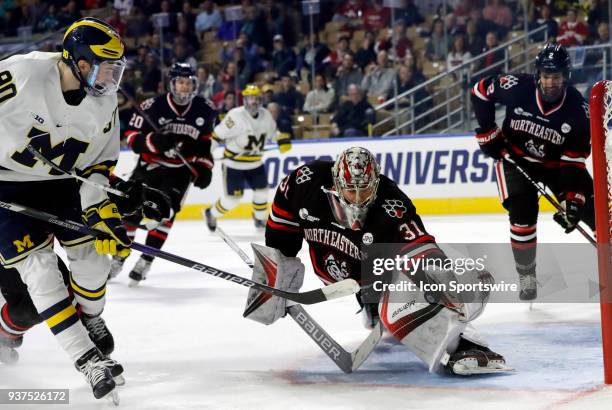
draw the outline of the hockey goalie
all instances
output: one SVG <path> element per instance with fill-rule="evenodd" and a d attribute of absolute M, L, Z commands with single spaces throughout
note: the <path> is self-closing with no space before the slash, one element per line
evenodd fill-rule
<path fill-rule="evenodd" d="M 304 277 L 304 266 L 296 256 L 301 249 L 303 240 L 307 241 L 313 270 L 324 283 L 329 284 L 348 278 L 355 279 L 362 284 L 362 290 L 357 296 L 371 328 L 380 320 L 387 331 L 425 362 L 430 372 L 448 372 L 461 375 L 504 372 L 510 370 L 503 356 L 491 350 L 470 323 L 483 312 L 489 294 L 483 294 L 468 303 L 459 302 L 451 295 L 442 294 L 432 301 L 425 295 L 414 295 L 418 290 L 396 294 L 391 299 L 388 292 L 382 293 L 379 298 L 364 300 L 365 287 L 362 282 L 362 245 L 400 243 L 404 253 L 411 258 L 446 258 L 445 254 L 436 244 L 434 237 L 427 232 L 411 201 L 392 180 L 380 174 L 376 158 L 367 150 L 358 146 L 344 150 L 336 161 L 314 161 L 301 166 L 285 178 L 278 187 L 267 224 L 265 236 L 267 246 L 256 253 L 254 279 L 285 290 L 296 291 L 301 287 Z M 269 325 L 286 314 L 286 300 L 251 290 L 244 316 Z M 413 281 L 449 281 L 456 278 L 454 272 L 423 270 L 413 277 Z M 481 282 L 490 283 L 494 280 L 487 271 L 467 273 L 472 283 Z M 395 270 L 391 275 L 391 283 L 405 280 L 405 272 Z M 416 299 L 417 303 L 406 303 Z"/>

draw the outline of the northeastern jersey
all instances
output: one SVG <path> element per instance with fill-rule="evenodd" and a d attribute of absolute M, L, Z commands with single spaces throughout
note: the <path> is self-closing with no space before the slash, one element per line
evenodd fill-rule
<path fill-rule="evenodd" d="M 277 190 L 266 227 L 266 245 L 278 249 L 286 256 L 292 257 L 298 254 L 304 240 L 308 243 L 311 262 L 317 276 L 326 283 L 333 283 L 350 277 L 361 283 L 362 246 L 377 243 L 410 243 L 405 249 L 412 259 L 427 255 L 441 255 L 433 236 L 428 234 L 413 204 L 392 180 L 381 175 L 376 198 L 369 210 L 362 230 L 352 230 L 339 224 L 333 215 L 327 195 L 322 188 L 333 189 L 332 161 L 314 161 L 298 168 L 282 180 Z"/>
<path fill-rule="evenodd" d="M 174 103 L 169 93 L 145 100 L 141 104 L 141 109 L 148 119 L 143 118 L 136 110 L 129 121 L 127 129 L 124 134 L 128 144 L 132 148 L 137 138 L 145 137 L 150 133 L 154 132 L 154 128 L 148 121 L 154 122 L 159 132 L 166 135 L 166 137 L 174 139 L 177 144 L 186 139 L 191 139 L 202 145 L 203 151 L 208 152 L 207 158 L 212 168 L 212 154 L 210 156 L 212 132 L 217 120 L 217 113 L 209 101 L 202 97 L 196 95 L 187 106 L 181 106 Z M 185 166 L 181 159 L 165 155 L 164 153 L 156 154 L 148 149 L 140 153 L 140 159 L 144 163 L 176 168 Z"/>
<path fill-rule="evenodd" d="M 214 130 L 214 138 L 219 142 L 225 144 L 224 156 L 224 164 L 228 167 L 243 170 L 247 170 L 254 169 L 262 165 L 264 147 L 267 141 L 278 138 L 276 122 L 268 110 L 264 108 L 260 107 L 259 112 L 256 118 L 250 115 L 244 106 L 231 109 L 224 118 L 222 122 L 217 125 Z"/>
<path fill-rule="evenodd" d="M 84 177 L 95 179 L 101 183 L 107 183 L 110 173 L 118 160 L 119 150 L 119 130 L 116 95 L 95 97 L 86 95 L 79 105 L 74 106 L 66 103 L 61 88 L 58 64 L 62 57 L 59 53 L 33 52 L 25 55 L 16 55 L 0 62 L 0 133 L 2 140 L 0 147 L 0 181 L 38 181 L 69 177 L 38 160 L 25 146 L 29 144 L 64 170 L 72 170 Z M 82 207 L 87 207 L 106 199 L 106 194 L 101 190 L 84 183 L 80 189 Z"/>
<path fill-rule="evenodd" d="M 495 126 L 495 102 L 505 106 L 505 118 L 501 128 L 510 150 L 531 163 L 557 169 L 566 167 L 584 170 L 586 158 L 590 155 L 590 136 L 588 104 L 574 87 L 568 86 L 561 100 L 553 105 L 544 102 L 533 75 L 523 74 L 506 74 L 483 79 L 475 84 L 472 90 L 472 98 L 477 120 L 482 130 L 489 130 Z"/>

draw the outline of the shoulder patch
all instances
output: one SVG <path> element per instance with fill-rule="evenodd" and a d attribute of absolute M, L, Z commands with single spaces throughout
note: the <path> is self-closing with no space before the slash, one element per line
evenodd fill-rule
<path fill-rule="evenodd" d="M 507 90 L 513 87 L 518 84 L 518 79 L 516 76 L 512 75 L 506 75 L 499 78 L 499 85 L 502 89 Z"/>
<path fill-rule="evenodd" d="M 313 171 L 307 166 L 303 166 L 297 170 L 296 173 L 296 184 L 301 184 L 311 180 L 311 176 L 313 175 Z"/>
<path fill-rule="evenodd" d="M 229 129 L 233 128 L 235 125 L 235 123 L 229 115 L 226 115 L 225 119 L 224 120 L 226 127 Z"/>
<path fill-rule="evenodd" d="M 147 110 L 151 107 L 155 100 L 155 98 L 150 98 L 145 100 L 141 103 L 140 108 L 143 110 Z"/>
<path fill-rule="evenodd" d="M 390 217 L 395 218 L 401 219 L 404 215 L 407 210 L 406 206 L 404 205 L 403 201 L 395 199 L 386 199 L 382 207 L 387 213 Z"/>

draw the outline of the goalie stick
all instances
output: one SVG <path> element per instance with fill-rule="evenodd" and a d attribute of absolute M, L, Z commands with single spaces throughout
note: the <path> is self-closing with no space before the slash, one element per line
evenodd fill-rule
<path fill-rule="evenodd" d="M 69 175 L 78 180 L 88 185 L 96 187 L 102 190 L 113 194 L 119 196 L 128 198 L 128 195 L 121 191 L 105 185 L 96 182 L 80 176 L 73 172 L 65 170 L 61 168 L 56 164 L 47 158 L 40 152 L 35 148 L 29 144 L 25 148 L 31 153 L 39 160 L 49 166 L 53 169 L 66 175 Z"/>
<path fill-rule="evenodd" d="M 304 304 L 313 304 L 336 298 L 347 296 L 358 292 L 360 288 L 356 281 L 352 279 L 347 279 L 326 287 L 304 292 L 292 292 L 282 291 L 274 288 L 210 266 L 136 242 L 132 242 L 131 248 L 145 254 L 167 260 L 194 270 L 236 283 L 246 287 L 252 288 Z M 93 230 L 81 224 L 71 221 L 62 220 L 51 214 L 22 205 L 0 201 L 0 207 L 18 213 L 68 229 L 92 236 L 105 235 L 102 231 Z"/>
<path fill-rule="evenodd" d="M 359 346 L 355 351 L 351 352 L 347 351 L 326 332 L 306 311 L 300 304 L 293 304 L 286 309 L 291 317 L 328 356 L 343 372 L 350 373 L 358 369 L 367 358 L 381 339 L 383 333 L 382 322 L 379 320 L 368 336 Z M 253 268 L 253 263 L 251 259 L 229 235 L 224 232 L 221 228 L 217 227 L 215 231 L 218 235 L 249 267 Z"/>
<path fill-rule="evenodd" d="M 515 166 L 515 167 L 536 189 L 552 204 L 555 209 L 564 214 L 565 214 L 565 211 L 557 201 L 536 181 L 520 166 L 517 163 L 509 154 L 504 155 L 504 159 Z M 576 230 L 580 232 L 592 245 L 597 246 L 596 242 L 592 236 L 580 225 L 576 223 Z"/>

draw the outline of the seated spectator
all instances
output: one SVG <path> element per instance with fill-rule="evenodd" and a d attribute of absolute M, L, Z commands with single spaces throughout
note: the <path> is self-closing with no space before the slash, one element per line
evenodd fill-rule
<path fill-rule="evenodd" d="M 197 93 L 201 96 L 207 99 L 211 99 L 214 93 L 215 83 L 215 79 L 213 75 L 209 73 L 208 69 L 204 66 L 199 66 L 196 72 L 197 77 L 199 82 Z"/>
<path fill-rule="evenodd" d="M 217 32 L 216 37 L 219 41 L 232 41 L 238 38 L 239 33 L 241 32 L 242 22 L 240 21 L 226 21 L 224 20 L 221 24 Z"/>
<path fill-rule="evenodd" d="M 293 125 L 292 121 L 291 116 L 281 109 L 280 105 L 271 101 L 266 107 L 272 115 L 276 122 L 277 128 L 280 133 L 288 136 L 292 139 L 294 139 L 293 129 Z"/>
<path fill-rule="evenodd" d="M 210 0 L 205 0 L 202 6 L 203 11 L 197 15 L 195 23 L 195 29 L 201 39 L 203 33 L 208 31 L 215 30 L 219 29 L 223 21 L 221 14 L 216 8 L 216 6 L 214 2 Z"/>
<path fill-rule="evenodd" d="M 273 40 L 272 65 L 272 69 L 280 76 L 288 75 L 290 71 L 294 70 L 296 66 L 296 56 L 293 50 L 285 45 L 282 35 L 278 34 L 274 36 Z"/>
<path fill-rule="evenodd" d="M 191 55 L 188 52 L 187 46 L 185 41 L 179 36 L 174 43 L 174 50 L 172 58 L 172 63 L 186 63 L 190 65 L 194 70 L 197 68 L 197 62 L 195 58 Z"/>
<path fill-rule="evenodd" d="M 485 70 L 479 73 L 478 79 L 483 77 L 500 74 L 503 68 L 503 64 L 499 64 L 505 59 L 504 51 L 500 49 L 494 52 L 488 53 L 483 59 L 478 68 L 478 70 Z M 481 51 L 484 53 L 498 47 L 499 43 L 496 31 L 491 31 L 486 35 L 485 48 Z"/>
<path fill-rule="evenodd" d="M 61 24 L 60 20 L 58 15 L 57 8 L 54 4 L 50 4 L 48 8 L 46 13 L 42 16 L 37 25 L 36 30 L 40 32 L 54 31 L 59 29 Z"/>
<path fill-rule="evenodd" d="M 345 34 L 340 34 L 336 46 L 329 54 L 323 62 L 329 64 L 329 70 L 332 72 L 336 70 L 341 64 L 345 53 L 350 52 L 349 45 L 349 39 Z"/>
<path fill-rule="evenodd" d="M 219 114 L 219 119 L 222 120 L 225 116 L 231 109 L 236 107 L 236 93 L 230 90 L 224 93 L 223 99 L 221 105 L 218 110 Z"/>
<path fill-rule="evenodd" d="M 386 97 L 389 90 L 395 77 L 395 71 L 389 67 L 388 60 L 388 56 L 386 51 L 379 51 L 377 55 L 377 60 L 376 64 L 371 64 L 366 68 L 364 77 L 361 84 L 361 89 L 369 96 L 374 96 L 382 100 Z"/>
<path fill-rule="evenodd" d="M 231 48 L 228 47 L 228 42 L 224 43 L 220 51 L 221 62 L 225 63 L 229 61 L 234 61 L 235 52 L 237 48 L 241 48 L 245 59 L 250 65 L 255 70 L 259 69 L 260 63 L 258 45 L 252 42 L 248 34 L 241 32 L 238 39 L 237 39 L 235 47 Z"/>
<path fill-rule="evenodd" d="M 365 8 L 363 0 L 350 0 L 341 2 L 341 4 L 336 10 L 332 18 L 332 21 L 338 22 L 356 19 L 360 18 L 363 14 Z"/>
<path fill-rule="evenodd" d="M 482 36 L 479 34 L 476 23 L 473 19 L 469 19 L 466 24 L 466 39 L 468 47 L 468 50 L 473 57 L 474 57 L 482 53 L 482 51 L 485 46 Z"/>
<path fill-rule="evenodd" d="M 543 42 L 547 33 L 548 42 L 557 37 L 559 27 L 557 22 L 551 15 L 551 10 L 549 5 L 543 4 L 540 8 L 540 17 L 536 21 L 529 24 L 529 31 L 534 30 L 544 25 L 547 25 L 547 30 L 541 32 L 533 36 L 533 41 L 538 42 Z"/>
<path fill-rule="evenodd" d="M 211 100 L 213 105 L 216 109 L 220 109 L 223 103 L 226 94 L 230 92 L 235 92 L 234 81 L 229 75 L 225 74 L 221 74 L 220 79 L 221 89 L 212 96 Z"/>
<path fill-rule="evenodd" d="M 24 26 L 29 26 L 34 29 L 39 19 L 38 9 L 32 5 L 24 2 L 20 5 L 19 22 L 19 26 L 23 27 Z"/>
<path fill-rule="evenodd" d="M 300 92 L 296 90 L 292 76 L 286 75 L 281 78 L 281 88 L 279 92 L 274 95 L 273 101 L 279 104 L 283 110 L 284 110 L 290 115 L 298 114 L 303 106 L 304 102 L 304 97 Z"/>
<path fill-rule="evenodd" d="M 426 45 L 425 54 L 426 58 L 431 61 L 444 61 L 448 53 L 448 45 L 446 42 L 444 31 L 444 22 L 440 19 L 436 19 L 433 24 L 433 27 L 431 35 Z"/>
<path fill-rule="evenodd" d="M 111 17 L 106 21 L 112 26 L 113 26 L 120 36 L 124 37 L 127 27 L 127 26 L 123 20 L 118 9 L 113 9 L 111 13 Z"/>
<path fill-rule="evenodd" d="M 82 14 L 78 7 L 77 1 L 71 0 L 66 5 L 63 10 L 60 14 L 60 20 L 63 25 L 69 25 L 82 18 Z"/>
<path fill-rule="evenodd" d="M 133 7 L 130 22 L 126 29 L 126 35 L 129 37 L 134 37 L 139 38 L 147 35 L 152 27 L 151 23 L 148 17 L 143 13 L 142 8 L 138 7 Z"/>
<path fill-rule="evenodd" d="M 391 40 L 395 42 L 395 55 L 400 59 L 404 58 L 407 53 L 411 53 L 412 42 L 410 40 L 407 35 L 407 28 L 404 20 L 399 20 L 395 23 L 393 35 L 393 40 Z"/>
<path fill-rule="evenodd" d="M 455 7 L 452 13 L 455 19 L 456 23 L 459 27 L 465 28 L 467 21 L 469 18 L 470 12 L 473 6 L 473 0 L 459 0 L 458 4 Z"/>
<path fill-rule="evenodd" d="M 260 47 L 264 47 L 268 46 L 267 41 L 267 34 L 268 30 L 262 15 L 258 12 L 257 8 L 253 6 L 243 7 L 244 13 L 244 20 L 240 32 L 246 34 L 253 43 Z"/>
<path fill-rule="evenodd" d="M 488 20 L 503 28 L 506 32 L 512 28 L 513 21 L 513 17 L 512 12 L 508 6 L 504 2 L 504 0 L 490 0 L 490 3 L 484 8 L 482 12 L 483 18 Z"/>
<path fill-rule="evenodd" d="M 348 100 L 341 104 L 333 117 L 332 128 L 332 134 L 335 136 L 345 137 L 368 136 L 368 125 L 375 123 L 376 117 L 374 109 L 368 102 L 359 86 L 355 84 L 351 84 L 348 89 Z"/>
<path fill-rule="evenodd" d="M 361 84 L 363 77 L 361 69 L 355 65 L 353 56 L 350 52 L 345 54 L 342 64 L 338 69 L 336 73 L 336 79 L 334 83 L 334 91 L 337 99 L 348 94 L 348 88 L 350 84 Z"/>
<path fill-rule="evenodd" d="M 405 4 L 404 7 L 396 9 L 395 14 L 395 19 L 401 19 L 405 22 L 407 27 L 420 24 L 424 22 L 424 19 L 418 8 L 414 3 L 414 0 L 405 0 Z"/>
<path fill-rule="evenodd" d="M 588 28 L 585 24 L 577 20 L 577 13 L 576 9 L 570 8 L 567 13 L 566 20 L 561 23 L 557 39 L 557 42 L 567 47 L 582 45 L 588 36 Z"/>
<path fill-rule="evenodd" d="M 308 93 L 302 110 L 311 113 L 324 113 L 329 111 L 334 100 L 334 90 L 327 88 L 326 80 L 323 74 L 316 74 L 315 79 L 314 88 Z"/>
<path fill-rule="evenodd" d="M 374 0 L 371 6 L 367 7 L 364 12 L 362 17 L 364 30 L 369 31 L 376 31 L 380 30 L 389 26 L 390 14 L 388 8 L 383 7 L 383 0 Z"/>
<path fill-rule="evenodd" d="M 185 44 L 190 55 L 194 55 L 198 51 L 200 47 L 200 43 L 193 29 L 188 26 L 188 22 L 183 16 L 179 16 L 178 21 L 177 32 L 174 39 L 181 38 L 183 43 Z"/>
<path fill-rule="evenodd" d="M 262 89 L 262 103 L 263 107 L 268 107 L 269 104 L 273 102 L 274 96 L 274 91 L 273 87 L 269 84 L 264 84 L 261 89 Z"/>
<path fill-rule="evenodd" d="M 145 62 L 145 66 L 142 72 L 142 93 L 158 93 L 160 89 L 160 85 L 162 80 L 162 76 L 161 72 L 159 68 L 160 65 L 156 56 L 152 53 L 148 53 Z"/>
<path fill-rule="evenodd" d="M 296 69 L 298 73 L 303 69 L 311 70 L 312 68 L 313 59 L 314 59 L 315 71 L 318 72 L 323 72 L 326 68 L 327 64 L 324 62 L 330 51 L 326 44 L 321 43 L 317 32 L 314 32 L 309 42 L 306 43 L 301 50 L 297 59 Z M 314 45 L 314 48 L 310 45 Z"/>
<path fill-rule="evenodd" d="M 375 41 L 374 35 L 371 31 L 365 32 L 365 35 L 361 47 L 357 51 L 355 55 L 355 61 L 362 70 L 371 63 L 376 61 L 376 53 L 374 49 L 374 45 Z"/>
<path fill-rule="evenodd" d="M 182 17 L 186 22 L 190 32 L 195 30 L 195 22 L 197 18 L 197 15 L 193 12 L 193 8 L 191 2 L 192 1 L 187 0 L 183 1 L 181 13 L 180 14 Z"/>
<path fill-rule="evenodd" d="M 449 70 L 458 66 L 470 60 L 472 57 L 471 53 L 468 51 L 465 36 L 461 34 L 459 34 L 454 37 L 452 51 L 448 54 L 447 59 L 447 67 Z"/>
<path fill-rule="evenodd" d="M 113 8 L 119 10 L 121 16 L 125 18 L 128 17 L 132 9 L 134 2 L 134 0 L 114 0 L 113 4 Z"/>

